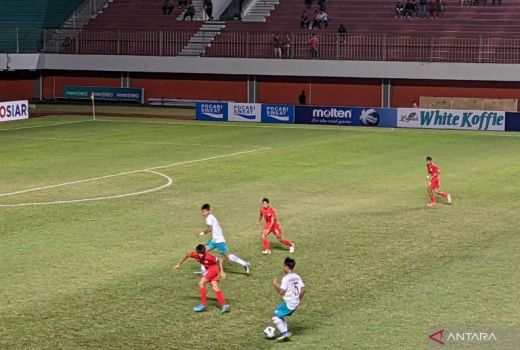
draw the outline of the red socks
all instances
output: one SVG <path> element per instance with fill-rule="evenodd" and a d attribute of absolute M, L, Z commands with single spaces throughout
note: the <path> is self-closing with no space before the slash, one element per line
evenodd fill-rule
<path fill-rule="evenodd" d="M 291 247 L 293 245 L 291 241 L 290 241 L 286 239 L 282 238 L 281 237 L 280 242 L 289 247 Z"/>
<path fill-rule="evenodd" d="M 432 204 L 436 204 L 436 199 L 434 195 L 433 195 L 431 196 L 430 197 L 430 203 Z"/>
<path fill-rule="evenodd" d="M 223 294 L 221 290 L 219 290 L 219 291 L 215 293 L 215 294 L 220 306 L 222 307 L 222 306 L 226 305 L 226 302 L 224 298 Z"/>
<path fill-rule="evenodd" d="M 199 287 L 200 297 L 201 301 L 200 304 L 206 306 L 207 304 L 207 291 L 205 287 Z M 221 290 L 219 290 L 219 291 L 215 293 L 217 300 L 221 307 L 225 305 L 226 305 L 226 303 L 225 299 Z"/>
<path fill-rule="evenodd" d="M 207 291 L 205 287 L 199 287 L 200 296 L 201 302 L 202 305 L 206 306 L 207 304 Z"/>
<path fill-rule="evenodd" d="M 293 245 L 292 242 L 284 238 L 280 238 L 279 241 L 285 245 L 289 247 L 290 247 Z M 262 239 L 262 244 L 265 250 L 270 250 L 270 244 L 268 240 L 266 239 Z"/>
<path fill-rule="evenodd" d="M 445 199 L 449 198 L 448 197 L 448 194 L 444 192 L 440 192 L 439 195 L 443 197 Z"/>

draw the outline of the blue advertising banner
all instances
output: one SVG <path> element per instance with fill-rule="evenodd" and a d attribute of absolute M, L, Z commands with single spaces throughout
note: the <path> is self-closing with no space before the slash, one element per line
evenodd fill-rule
<path fill-rule="evenodd" d="M 295 122 L 299 124 L 343 125 L 346 126 L 397 127 L 397 110 L 388 108 L 370 108 L 348 107 L 326 106 L 295 106 Z"/>
<path fill-rule="evenodd" d="M 295 123 L 295 107 L 291 105 L 282 105 L 262 104 L 261 113 L 261 123 Z"/>
<path fill-rule="evenodd" d="M 211 121 L 228 121 L 228 103 L 208 102 L 196 102 L 196 120 Z"/>
<path fill-rule="evenodd" d="M 514 112 L 506 112 L 505 132 L 506 131 L 520 131 L 520 113 Z"/>
<path fill-rule="evenodd" d="M 261 123 L 261 105 L 256 103 L 229 103 L 228 108 L 228 121 L 245 122 L 252 122 Z"/>
<path fill-rule="evenodd" d="M 123 102 L 136 102 L 144 104 L 144 89 L 140 88 L 130 88 L 108 87 L 75 86 L 64 86 L 63 93 L 64 98 L 69 99 L 90 99 L 92 94 L 94 94 L 96 100 L 114 101 Z"/>

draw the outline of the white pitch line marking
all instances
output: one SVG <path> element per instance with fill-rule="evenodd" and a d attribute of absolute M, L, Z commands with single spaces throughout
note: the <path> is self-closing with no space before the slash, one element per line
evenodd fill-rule
<path fill-rule="evenodd" d="M 197 163 L 212 160 L 235 156 L 267 150 L 271 148 L 260 148 L 256 149 L 232 153 L 209 157 L 187 161 L 179 162 L 158 166 L 130 171 L 123 172 L 81 180 L 73 181 L 52 185 L 23 190 L 7 193 L 0 194 L 0 197 L 5 197 L 20 194 L 22 194 L 71 185 L 95 181 L 142 172 L 147 172 L 156 173 L 162 176 L 167 176 L 165 175 L 154 171 L 167 168 Z M 41 204 L 21 203 L 23 204 L 0 205 L 0 207 L 27 206 L 30 205 L 43 205 Z M 70 201 L 59 201 L 55 202 L 52 202 L 52 204 L 69 203 L 74 203 Z M 119 197 L 109 196 L 112 198 L 121 198 Z M 75 202 L 83 200 L 75 200 Z M 48 201 L 46 204 L 51 204 Z M 103 199 L 109 199 L 108 197 Z"/>
<path fill-rule="evenodd" d="M 141 171 L 143 172 L 152 173 L 160 176 L 166 179 L 167 181 L 166 183 L 158 187 L 141 191 L 123 194 L 107 196 L 103 196 L 97 197 L 80 199 L 68 200 L 55 201 L 45 202 L 21 203 L 17 204 L 0 204 L 0 207 L 16 207 L 31 206 L 52 205 L 56 204 L 77 203 L 85 202 L 106 200 L 113 199 L 122 198 L 141 195 L 154 192 L 159 191 L 170 186 L 174 183 L 173 179 L 167 175 L 158 172 L 152 171 Z"/>
<path fill-rule="evenodd" d="M 19 130 L 28 129 L 38 128 L 49 127 L 65 125 L 75 124 L 94 121 L 92 120 L 80 120 L 82 121 L 64 122 L 63 123 L 47 124 L 39 125 L 22 127 L 12 128 L 5 128 L 0 129 L 0 132 L 3 131 Z"/>

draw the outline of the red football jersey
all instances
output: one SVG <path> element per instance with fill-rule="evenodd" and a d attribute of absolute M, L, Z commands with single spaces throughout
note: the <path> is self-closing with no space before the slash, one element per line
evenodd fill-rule
<path fill-rule="evenodd" d="M 276 213 L 274 209 L 275 208 L 270 207 L 266 209 L 262 208 L 261 207 L 260 213 L 264 218 L 266 222 L 266 223 L 270 223 L 274 221 L 275 223 L 277 222 Z"/>
<path fill-rule="evenodd" d="M 438 176 L 440 170 L 438 166 L 432 162 L 433 163 L 427 164 L 427 169 L 428 173 L 432 178 Z"/>
<path fill-rule="evenodd" d="M 218 258 L 213 255 L 209 253 L 206 253 L 202 259 L 200 258 L 199 254 L 195 252 L 192 252 L 188 254 L 188 256 L 196 260 L 207 269 L 211 268 L 213 266 L 218 266 Z"/>

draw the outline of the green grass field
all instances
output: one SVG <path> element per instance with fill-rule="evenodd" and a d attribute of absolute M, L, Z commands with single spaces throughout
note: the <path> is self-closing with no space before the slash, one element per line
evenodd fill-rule
<path fill-rule="evenodd" d="M 362 128 L 247 125 L 108 118 L 93 122 L 79 117 L 52 117 L 0 124 L 0 206 L 0 349 L 426 349 L 428 330 L 437 325 L 520 326 L 520 238 L 518 227 L 520 220 L 520 134 L 376 129 Z M 245 276 L 239 266 L 226 262 L 229 277 L 220 285 L 232 307 L 230 314 L 220 315 L 211 290 L 209 311 L 197 315 L 191 310 L 198 302 L 196 264 L 188 261 L 180 271 L 173 273 L 170 266 L 200 242 L 194 235 L 204 226 L 199 210 L 204 201 L 212 204 L 232 250 L 252 263 L 252 276 Z M 262 331 L 269 324 L 272 310 L 280 301 L 270 282 L 280 276 L 286 249 L 273 241 L 273 255 L 264 257 L 256 223 L 260 199 L 270 197 L 288 237 L 296 242 L 296 269 L 307 283 L 308 293 L 299 311 L 287 320 L 294 335 L 291 342 L 280 344 L 264 339 Z M 424 157 L 431 154 L 442 169 L 442 186 L 453 195 L 454 204 L 427 209 Z M 93 201 L 85 200 L 151 191 L 167 185 L 170 177 L 175 183 L 160 190 L 133 196 Z M 47 187 L 70 182 L 67 186 Z"/>

